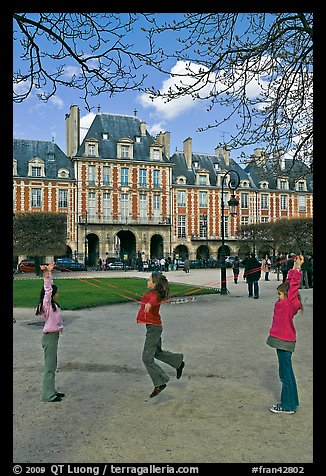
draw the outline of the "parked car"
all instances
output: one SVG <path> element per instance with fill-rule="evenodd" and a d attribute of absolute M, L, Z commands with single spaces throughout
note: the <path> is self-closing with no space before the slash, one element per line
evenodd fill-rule
<path fill-rule="evenodd" d="M 105 269 L 110 270 L 123 270 L 124 268 L 123 262 L 119 261 L 115 261 L 115 262 L 108 263 L 107 268 Z"/>
<path fill-rule="evenodd" d="M 184 261 L 180 259 L 176 259 L 174 264 L 175 264 L 177 269 L 183 269 L 184 267 Z"/>
<path fill-rule="evenodd" d="M 30 273 L 35 272 L 35 259 L 24 259 L 18 264 L 17 269 L 18 273 Z M 43 264 L 48 264 L 46 263 L 40 263 Z"/>
<path fill-rule="evenodd" d="M 235 259 L 235 257 L 233 256 L 226 256 L 225 261 L 226 267 L 232 267 L 233 263 Z"/>
<path fill-rule="evenodd" d="M 35 272 L 35 260 L 33 259 L 24 259 L 18 264 L 17 271 L 18 269 L 18 273 L 26 273 Z"/>
<path fill-rule="evenodd" d="M 75 259 L 71 258 L 57 258 L 55 262 L 56 264 L 56 269 L 57 269 L 63 272 L 68 270 L 69 271 L 86 271 L 87 269 L 84 263 L 79 262 Z"/>

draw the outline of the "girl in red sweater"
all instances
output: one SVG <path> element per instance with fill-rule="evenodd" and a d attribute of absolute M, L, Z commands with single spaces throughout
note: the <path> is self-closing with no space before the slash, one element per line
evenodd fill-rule
<path fill-rule="evenodd" d="M 169 294 L 169 285 L 165 276 L 159 272 L 153 272 L 150 276 L 147 284 L 149 291 L 142 296 L 141 307 L 137 316 L 137 323 L 146 325 L 146 337 L 142 357 L 143 362 L 154 385 L 154 389 L 150 395 L 150 399 L 156 396 L 165 388 L 170 377 L 167 374 L 154 360 L 154 358 L 163 362 L 175 368 L 177 372 L 176 376 L 178 380 L 181 377 L 184 365 L 183 354 L 166 351 L 161 348 L 162 343 L 161 338 L 162 330 L 162 324 L 161 317 L 159 312 L 162 301 L 166 300 Z"/>
<path fill-rule="evenodd" d="M 296 338 L 296 332 L 293 321 L 294 317 L 300 309 L 303 310 L 302 304 L 298 290 L 300 285 L 301 273 L 301 265 L 305 259 L 301 255 L 296 257 L 293 268 L 289 270 L 286 281 L 277 287 L 278 299 L 274 306 L 274 311 L 272 323 L 269 336 L 266 343 L 272 347 L 276 348 L 279 366 L 279 375 L 282 386 L 281 395 L 281 402 L 273 405 L 269 410 L 274 413 L 287 413 L 291 414 L 295 413 L 299 404 L 296 382 L 292 366 L 292 354 L 295 350 Z"/>

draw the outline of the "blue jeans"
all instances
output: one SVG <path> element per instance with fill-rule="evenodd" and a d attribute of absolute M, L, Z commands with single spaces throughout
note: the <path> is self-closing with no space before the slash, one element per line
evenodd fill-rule
<path fill-rule="evenodd" d="M 278 358 L 279 366 L 279 377 L 282 384 L 281 397 L 281 407 L 285 410 L 295 410 L 299 404 L 297 388 L 296 381 L 293 370 L 292 365 L 292 352 L 287 351 L 279 349 L 276 349 Z"/>
<path fill-rule="evenodd" d="M 259 297 L 259 286 L 258 281 L 248 281 L 248 290 L 249 296 L 252 296 L 254 291 L 254 297 Z"/>

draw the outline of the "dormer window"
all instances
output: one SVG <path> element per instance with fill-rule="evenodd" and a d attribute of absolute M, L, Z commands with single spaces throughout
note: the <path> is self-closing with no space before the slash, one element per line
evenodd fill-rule
<path fill-rule="evenodd" d="M 307 188 L 306 181 L 301 179 L 296 182 L 296 190 L 299 191 L 307 191 Z"/>
<path fill-rule="evenodd" d="M 109 140 L 109 134 L 105 132 L 103 132 L 102 135 L 102 139 L 105 140 Z"/>
<path fill-rule="evenodd" d="M 45 174 L 44 161 L 38 158 L 35 158 L 30 161 L 29 160 L 28 169 L 28 176 L 35 177 L 41 177 L 45 176 Z"/>
<path fill-rule="evenodd" d="M 98 156 L 98 141 L 96 140 L 90 140 L 85 143 L 85 151 L 87 156 L 96 157 Z"/>
<path fill-rule="evenodd" d="M 288 180 L 286 179 L 278 179 L 278 189 L 283 190 L 287 190 L 289 189 Z"/>
<path fill-rule="evenodd" d="M 178 184 L 186 184 L 186 181 L 187 183 L 186 177 L 182 176 L 178 176 L 180 177 L 177 177 L 176 182 Z"/>
<path fill-rule="evenodd" d="M 217 171 L 220 169 L 219 164 L 220 163 L 214 163 L 214 170 Z"/>
<path fill-rule="evenodd" d="M 150 160 L 155 161 L 162 161 L 162 147 L 156 144 L 150 147 Z"/>
<path fill-rule="evenodd" d="M 117 158 L 122 159 L 133 159 L 133 141 L 129 138 L 121 138 L 117 144 Z"/>
<path fill-rule="evenodd" d="M 249 181 L 246 180 L 242 180 L 240 183 L 241 186 L 244 187 L 249 187 Z"/>
<path fill-rule="evenodd" d="M 265 189 L 267 189 L 269 185 L 268 181 L 261 181 L 260 183 L 259 181 L 260 188 Z"/>
<path fill-rule="evenodd" d="M 200 168 L 199 167 L 199 162 L 197 161 L 193 161 L 193 167 L 196 169 Z"/>
<path fill-rule="evenodd" d="M 66 169 L 59 169 L 58 172 L 58 177 L 61 178 L 69 178 L 69 171 Z"/>

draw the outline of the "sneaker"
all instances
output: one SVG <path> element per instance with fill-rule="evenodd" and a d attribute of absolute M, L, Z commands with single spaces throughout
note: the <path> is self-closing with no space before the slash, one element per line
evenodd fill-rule
<path fill-rule="evenodd" d="M 249 295 L 248 298 L 253 298 L 253 295 Z"/>
<path fill-rule="evenodd" d="M 158 386 L 154 387 L 154 389 L 152 393 L 150 394 L 150 398 L 152 398 L 156 396 L 163 390 L 164 390 L 165 387 L 166 389 L 166 384 L 165 384 Z"/>
<path fill-rule="evenodd" d="M 296 412 L 293 410 L 287 410 L 283 409 L 279 403 L 272 405 L 272 407 L 270 409 L 271 412 L 276 413 L 282 413 L 293 414 Z"/>
<path fill-rule="evenodd" d="M 185 365 L 184 361 L 182 361 L 182 363 L 180 365 L 177 370 L 177 374 L 176 378 L 179 379 L 180 379 L 182 375 L 183 369 Z"/>
<path fill-rule="evenodd" d="M 260 297 L 258 296 L 254 296 L 254 299 L 258 299 Z"/>

